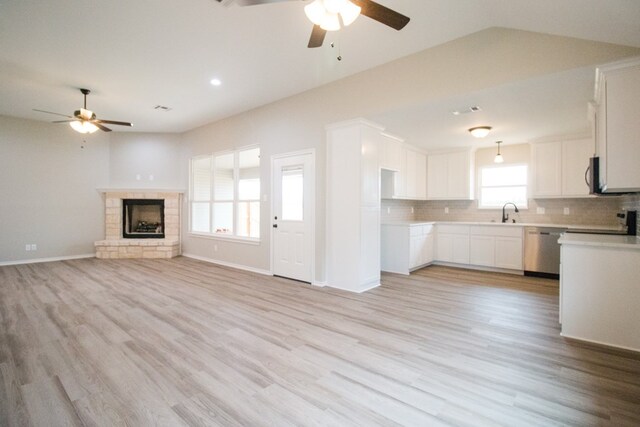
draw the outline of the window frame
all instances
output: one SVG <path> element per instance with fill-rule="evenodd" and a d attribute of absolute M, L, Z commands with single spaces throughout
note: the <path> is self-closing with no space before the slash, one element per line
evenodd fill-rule
<path fill-rule="evenodd" d="M 519 210 L 528 210 L 529 192 L 529 165 L 524 162 L 520 163 L 487 164 L 479 167 L 477 180 L 478 184 L 477 193 L 477 208 L 484 210 L 498 210 L 502 209 L 502 206 L 484 206 L 482 202 L 482 192 L 483 188 L 507 188 L 522 187 L 522 184 L 505 185 L 495 186 L 494 185 L 488 186 L 484 186 L 482 180 L 482 174 L 484 169 L 497 169 L 509 167 L 520 167 L 524 166 L 526 169 L 526 179 L 524 184 L 525 190 L 525 205 L 515 203 Z"/>
<path fill-rule="evenodd" d="M 258 237 L 241 236 L 237 235 L 238 231 L 239 216 L 239 204 L 247 202 L 258 202 L 260 210 L 259 219 L 262 215 L 262 208 L 260 196 L 262 191 L 260 190 L 258 199 L 244 200 L 239 200 L 239 163 L 240 153 L 246 151 L 256 149 L 261 150 L 259 145 L 249 145 L 237 149 L 217 151 L 210 154 L 199 155 L 191 157 L 189 161 L 189 184 L 188 217 L 188 234 L 195 237 L 241 242 L 251 244 L 260 244 L 262 232 L 258 226 Z M 215 193 L 215 161 L 217 157 L 226 155 L 233 154 L 233 200 L 216 200 Z M 206 158 L 210 159 L 210 188 L 208 200 L 194 200 L 194 176 L 193 165 L 195 161 Z M 232 234 L 217 233 L 213 231 L 215 223 L 214 212 L 214 207 L 217 203 L 232 203 L 232 223 L 233 230 Z M 193 206 L 196 204 L 206 204 L 209 206 L 209 232 L 193 231 Z M 262 190 L 262 178 L 258 177 L 260 188 Z"/>

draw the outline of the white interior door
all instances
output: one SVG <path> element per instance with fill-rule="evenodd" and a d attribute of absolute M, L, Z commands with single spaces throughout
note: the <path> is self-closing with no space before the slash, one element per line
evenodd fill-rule
<path fill-rule="evenodd" d="M 276 275 L 311 283 L 312 279 L 313 246 L 314 180 L 314 159 L 313 152 L 295 155 L 273 158 L 272 163 L 273 185 L 272 232 L 273 250 L 272 254 L 273 272 Z"/>

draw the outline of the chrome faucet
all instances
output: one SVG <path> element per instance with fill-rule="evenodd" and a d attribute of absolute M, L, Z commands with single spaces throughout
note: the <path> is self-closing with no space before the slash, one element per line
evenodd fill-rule
<path fill-rule="evenodd" d="M 509 217 L 509 216 L 505 211 L 506 206 L 509 205 L 513 205 L 515 209 L 515 213 L 518 213 L 519 211 L 517 207 L 514 203 L 510 202 L 508 202 L 504 204 L 502 210 L 502 223 L 506 223 L 508 221 Z"/>

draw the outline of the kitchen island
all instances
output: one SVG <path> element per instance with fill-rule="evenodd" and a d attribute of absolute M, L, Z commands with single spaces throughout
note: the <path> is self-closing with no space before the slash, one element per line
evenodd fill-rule
<path fill-rule="evenodd" d="M 574 234 L 565 233 L 560 239 L 561 249 L 560 316 L 562 327 L 562 335 L 566 337 L 640 352 L 640 238 L 633 236 Z"/>

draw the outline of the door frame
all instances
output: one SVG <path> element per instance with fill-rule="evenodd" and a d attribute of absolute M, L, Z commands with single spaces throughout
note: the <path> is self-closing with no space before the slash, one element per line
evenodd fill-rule
<path fill-rule="evenodd" d="M 311 148 L 279 154 L 271 155 L 270 176 L 270 187 L 271 197 L 269 221 L 272 225 L 275 209 L 274 203 L 275 199 L 274 194 L 275 183 L 273 182 L 274 164 L 276 160 L 297 156 L 306 155 L 311 155 L 310 164 L 311 181 L 309 190 L 311 205 L 310 209 L 311 229 L 311 284 L 315 286 L 319 285 L 316 281 L 316 213 L 316 167 L 315 162 L 316 156 L 316 152 L 315 148 Z M 270 272 L 274 275 L 274 228 L 270 226 Z"/>

